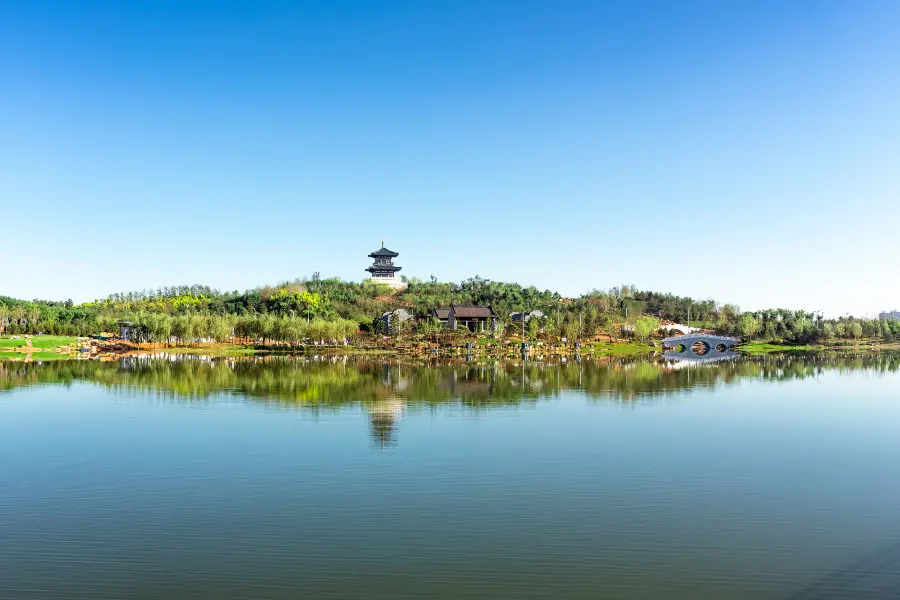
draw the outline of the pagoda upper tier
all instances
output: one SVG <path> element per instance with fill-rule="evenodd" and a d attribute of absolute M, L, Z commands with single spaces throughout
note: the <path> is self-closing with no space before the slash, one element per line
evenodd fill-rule
<path fill-rule="evenodd" d="M 402 269 L 401 267 L 393 265 L 393 259 L 400 254 L 385 248 L 382 244 L 381 248 L 370 253 L 369 257 L 373 258 L 373 264 L 365 270 L 372 274 L 373 278 L 393 278 L 395 273 Z"/>
<path fill-rule="evenodd" d="M 381 248 L 367 255 L 372 258 L 392 258 L 396 257 L 400 254 L 389 250 L 382 246 Z"/>

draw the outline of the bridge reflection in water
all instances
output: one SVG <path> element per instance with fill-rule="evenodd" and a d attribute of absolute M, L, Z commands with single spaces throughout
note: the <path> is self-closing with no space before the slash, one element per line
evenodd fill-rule
<path fill-rule="evenodd" d="M 740 357 L 740 353 L 732 349 L 728 349 L 723 352 L 711 352 L 701 355 L 696 354 L 691 351 L 665 350 L 662 354 L 663 358 L 673 362 L 675 367 L 678 368 L 689 366 L 709 364 L 723 361 L 734 360 Z"/>

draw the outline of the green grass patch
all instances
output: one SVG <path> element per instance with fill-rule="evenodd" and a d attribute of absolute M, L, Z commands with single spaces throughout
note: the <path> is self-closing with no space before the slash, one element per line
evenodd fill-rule
<path fill-rule="evenodd" d="M 900 349 L 900 342 L 894 341 L 888 341 L 876 338 L 865 338 L 860 340 L 835 340 L 831 341 L 824 347 L 828 350 L 843 351 L 870 351 L 893 350 Z"/>
<path fill-rule="evenodd" d="M 893 351 L 900 350 L 900 343 L 896 342 L 886 342 L 873 346 L 879 350 L 888 350 Z"/>
<path fill-rule="evenodd" d="M 69 355 L 46 351 L 38 351 L 30 353 L 16 352 L 0 352 L 0 360 L 11 359 L 25 360 L 30 354 L 32 360 L 48 361 L 51 360 L 66 360 L 72 357 Z"/>
<path fill-rule="evenodd" d="M 55 352 L 33 352 L 32 355 L 32 360 L 40 360 L 44 361 L 53 360 L 67 360 L 72 358 L 72 356 L 67 354 L 63 354 Z"/>
<path fill-rule="evenodd" d="M 43 349 L 51 349 L 63 346 L 75 346 L 77 343 L 77 338 L 68 336 L 64 336 L 43 335 L 41 336 L 31 336 L 32 347 Z M 8 336 L 4 337 L 0 337 L 0 348 L 18 348 L 27 346 L 27 340 L 23 337 L 16 339 L 15 340 Z"/>
<path fill-rule="evenodd" d="M 787 345 L 758 342 L 753 342 L 736 346 L 736 349 L 749 354 L 766 354 L 780 352 L 786 352 L 809 351 L 822 348 L 820 346 L 802 345 Z"/>

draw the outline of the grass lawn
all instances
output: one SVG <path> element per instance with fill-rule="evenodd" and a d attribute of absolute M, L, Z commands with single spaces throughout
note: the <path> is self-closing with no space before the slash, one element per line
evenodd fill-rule
<path fill-rule="evenodd" d="M 43 361 L 56 360 L 66 360 L 71 358 L 70 355 L 47 351 L 31 352 L 30 354 L 33 360 L 39 360 Z M 0 360 L 9 359 L 25 360 L 28 354 L 20 352 L 0 352 Z"/>
<path fill-rule="evenodd" d="M 765 354 L 779 352 L 813 351 L 823 349 L 823 346 L 811 345 L 788 345 L 774 344 L 762 342 L 753 342 L 736 346 L 736 349 L 742 352 L 752 354 Z"/>
<path fill-rule="evenodd" d="M 892 350 L 900 349 L 900 342 L 886 341 L 876 338 L 865 338 L 855 341 L 844 340 L 840 341 L 834 341 L 823 347 L 829 351 L 848 352 L 873 351 Z"/>
<path fill-rule="evenodd" d="M 737 346 L 736 348 L 742 352 L 750 354 L 765 354 L 783 352 L 824 351 L 841 352 L 856 352 L 871 351 L 894 350 L 898 349 L 898 345 L 889 343 L 883 344 L 873 344 L 864 341 L 860 343 L 843 343 L 839 345 L 799 345 L 777 344 L 761 342 L 754 342 Z"/>
<path fill-rule="evenodd" d="M 32 347 L 44 349 L 52 349 L 57 347 L 70 345 L 73 346 L 77 343 L 77 338 L 68 336 L 61 336 L 44 335 L 40 336 L 31 336 Z M 25 337 L 18 339 L 12 339 L 8 336 L 0 337 L 0 348 L 13 348 L 24 347 L 27 345 Z"/>

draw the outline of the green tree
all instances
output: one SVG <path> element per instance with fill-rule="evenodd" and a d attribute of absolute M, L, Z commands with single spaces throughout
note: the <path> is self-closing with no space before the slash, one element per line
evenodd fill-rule
<path fill-rule="evenodd" d="M 41 310 L 35 306 L 31 306 L 27 310 L 26 316 L 28 329 L 33 333 L 38 333 L 38 323 L 41 317 Z"/>
<path fill-rule="evenodd" d="M 229 340 L 233 334 L 234 322 L 233 317 L 222 315 L 206 314 L 204 320 L 205 322 L 206 336 L 220 343 Z"/>
<path fill-rule="evenodd" d="M 760 329 L 760 321 L 753 314 L 746 313 L 741 316 L 739 325 L 741 334 L 746 337 L 748 342 L 752 342 L 753 337 Z"/>
<path fill-rule="evenodd" d="M 536 339 L 540 332 L 541 328 L 538 317 L 533 317 L 528 320 L 526 327 L 529 340 L 530 339 Z"/>
<path fill-rule="evenodd" d="M 285 288 L 280 288 L 278 291 L 271 295 L 266 303 L 268 310 L 279 314 L 296 314 L 306 316 L 308 320 L 317 316 L 319 310 L 322 306 L 322 301 L 321 296 L 317 293 L 312 293 L 306 290 L 300 291 L 295 291 Z M 322 284 L 317 282 L 317 286 Z"/>
<path fill-rule="evenodd" d="M 579 325 L 578 321 L 576 316 L 576 318 L 570 319 L 563 324 L 563 332 L 565 336 L 569 341 L 573 341 L 577 339 L 579 335 Z"/>
<path fill-rule="evenodd" d="M 172 319 L 168 314 L 162 313 L 148 313 L 145 317 L 145 325 L 152 342 L 162 342 L 167 341 L 172 334 Z"/>
<path fill-rule="evenodd" d="M 401 336 L 401 322 L 396 310 L 390 314 L 389 321 L 389 330 L 392 335 L 397 336 Z"/>
<path fill-rule="evenodd" d="M 373 319 L 371 326 L 373 332 L 377 335 L 382 335 L 386 332 L 386 328 L 383 318 L 377 317 Z"/>
<path fill-rule="evenodd" d="M 659 329 L 660 323 L 659 319 L 649 316 L 642 316 L 635 319 L 634 328 L 635 336 L 639 339 L 649 341 L 650 336 L 657 330 Z"/>
<path fill-rule="evenodd" d="M 185 344 L 191 339 L 191 331 L 190 315 L 178 315 L 172 318 L 170 332 L 180 343 Z"/>

